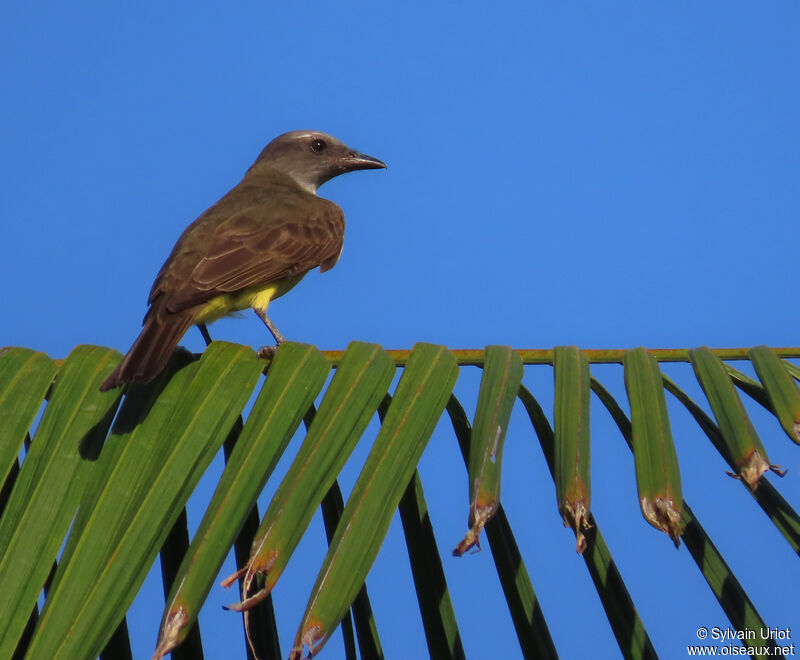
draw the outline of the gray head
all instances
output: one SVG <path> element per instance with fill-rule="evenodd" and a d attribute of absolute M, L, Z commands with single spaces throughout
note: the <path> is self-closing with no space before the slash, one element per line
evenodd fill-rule
<path fill-rule="evenodd" d="M 385 164 L 377 159 L 355 151 L 335 138 L 319 131 L 300 130 L 281 134 L 265 147 L 255 163 L 265 163 L 291 176 L 306 190 L 313 192 L 322 184 L 338 175 L 355 170 L 385 168 Z"/>

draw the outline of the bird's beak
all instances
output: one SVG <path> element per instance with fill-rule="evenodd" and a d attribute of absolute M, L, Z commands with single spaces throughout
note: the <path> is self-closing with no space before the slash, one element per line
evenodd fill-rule
<path fill-rule="evenodd" d="M 381 169 L 387 167 L 385 163 L 378 159 L 365 154 L 353 151 L 344 160 L 346 171 L 350 171 L 368 169 Z"/>

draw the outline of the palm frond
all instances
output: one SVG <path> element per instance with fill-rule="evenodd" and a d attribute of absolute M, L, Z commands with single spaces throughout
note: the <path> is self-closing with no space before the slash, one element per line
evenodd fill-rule
<path fill-rule="evenodd" d="M 555 486 L 558 511 L 572 531 L 624 658 L 653 658 L 657 653 L 591 510 L 589 392 L 606 408 L 634 455 L 639 505 L 646 520 L 685 544 L 734 629 L 743 631 L 767 625 L 685 500 L 665 391 L 685 408 L 794 551 L 800 555 L 800 517 L 764 475 L 776 471 L 737 388 L 769 411 L 786 437 L 800 443 L 800 368 L 786 360 L 800 356 L 797 348 L 629 350 L 526 350 L 495 346 L 463 352 L 421 343 L 409 351 L 386 351 L 375 345 L 355 342 L 344 352 L 322 352 L 304 344 L 284 343 L 266 368 L 266 380 L 254 396 L 264 365 L 249 348 L 214 341 L 200 358 L 178 350 L 165 373 L 151 385 L 129 387 L 123 395 L 97 389 L 121 357 L 109 349 L 81 346 L 60 362 L 25 348 L 0 350 L 0 466 L 5 480 L 0 496 L 0 581 L 7 597 L 0 604 L 0 657 L 92 658 L 130 655 L 124 616 L 160 551 L 167 600 L 154 656 L 199 657 L 203 649 L 196 619 L 234 542 L 240 571 L 225 583 L 239 582 L 251 657 L 275 658 L 281 655 L 270 595 L 317 509 L 322 508 L 330 545 L 292 644 L 292 657 L 319 649 L 343 621 L 346 657 L 381 658 L 384 653 L 364 583 L 398 507 L 430 657 L 467 658 L 417 464 L 445 409 L 468 468 L 470 531 L 458 554 L 479 542 L 484 528 L 523 657 L 557 657 L 556 648 L 520 548 L 500 500 L 503 445 L 517 397 L 539 441 Z M 189 539 L 183 507 L 223 442 L 227 463 L 195 534 Z M 257 500 L 296 433 L 304 433 L 303 442 L 257 530 Z M 377 423 L 380 427 L 352 491 L 344 499 L 336 481 L 357 443 Z M 529 371 L 554 365 L 554 427 L 526 383 Z M 663 362 L 691 363 L 714 419 L 661 369 Z M 483 368 L 473 424 L 453 393 L 460 368 Z M 628 403 L 618 401 L 591 373 L 591 364 L 622 363 Z M 731 360 L 753 364 L 758 382 L 735 368 Z M 402 370 L 398 385 L 389 392 L 396 369 Z M 442 478 L 456 471 L 442 465 Z M 36 606 L 45 589 L 42 613 Z M 569 609 L 549 616 L 571 616 Z"/>

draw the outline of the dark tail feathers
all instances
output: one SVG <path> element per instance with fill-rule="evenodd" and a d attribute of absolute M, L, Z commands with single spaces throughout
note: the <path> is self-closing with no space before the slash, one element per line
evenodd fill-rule
<path fill-rule="evenodd" d="M 160 321 L 153 315 L 147 320 L 139 336 L 123 359 L 100 387 L 100 391 L 106 391 L 131 381 L 146 383 L 154 379 L 165 367 L 177 344 L 192 324 L 192 316 L 188 314 L 177 314 Z"/>

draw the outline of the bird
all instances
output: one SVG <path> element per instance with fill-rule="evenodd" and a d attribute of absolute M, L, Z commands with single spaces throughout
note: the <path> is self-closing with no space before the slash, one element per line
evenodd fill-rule
<path fill-rule="evenodd" d="M 186 228 L 158 273 L 152 286 L 142 330 L 126 355 L 99 387 L 103 392 L 130 382 L 148 383 L 162 372 L 179 341 L 192 325 L 197 325 L 207 338 L 205 325 L 229 314 L 252 308 L 280 345 L 285 339 L 265 313 L 270 302 L 286 293 L 315 267 L 324 273 L 336 264 L 343 246 L 345 224 L 343 210 L 332 201 L 317 196 L 317 189 L 328 180 L 350 171 L 385 168 L 385 162 L 350 148 L 336 138 L 320 131 L 296 130 L 278 136 L 265 147 L 239 183 Z"/>

